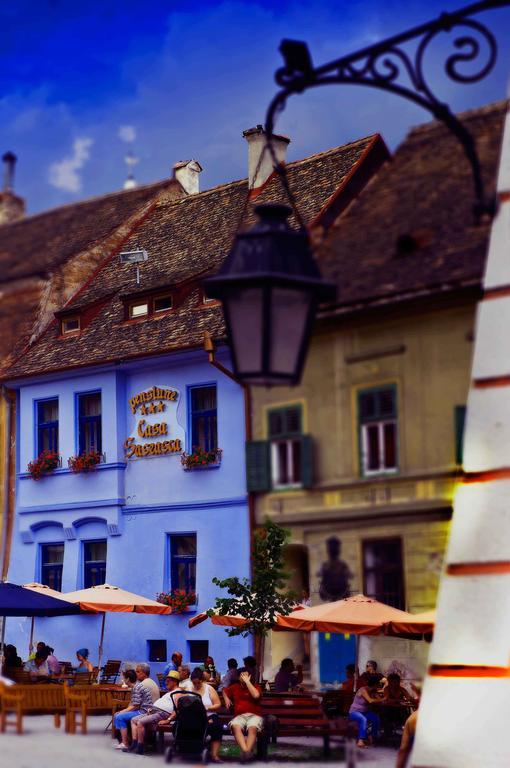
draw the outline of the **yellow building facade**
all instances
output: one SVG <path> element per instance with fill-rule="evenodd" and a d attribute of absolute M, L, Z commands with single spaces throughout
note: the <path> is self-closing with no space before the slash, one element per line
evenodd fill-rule
<path fill-rule="evenodd" d="M 257 495 L 257 518 L 259 523 L 267 516 L 292 531 L 289 559 L 295 589 L 310 589 L 312 600 L 320 601 L 320 570 L 328 558 L 326 539 L 335 536 L 342 542 L 341 557 L 350 570 L 349 593 L 368 592 L 371 553 L 366 549 L 370 542 L 401 541 L 401 597 L 388 595 L 389 601 L 415 612 L 434 607 L 447 538 L 458 467 L 459 416 L 467 398 L 473 338 L 474 301 L 458 306 L 348 320 L 335 326 L 320 329 L 314 336 L 301 386 L 291 389 L 259 389 L 253 391 L 254 439 L 268 442 L 272 489 Z M 394 413 L 396 454 L 395 466 L 368 471 L 363 456 L 363 439 L 358 400 L 361 393 L 384 391 L 395 390 L 396 408 Z M 302 415 L 301 434 L 311 437 L 311 482 L 303 489 L 297 476 L 282 484 L 275 445 L 285 441 L 270 435 L 272 412 L 298 406 Z M 299 444 L 299 435 L 285 439 Z"/>

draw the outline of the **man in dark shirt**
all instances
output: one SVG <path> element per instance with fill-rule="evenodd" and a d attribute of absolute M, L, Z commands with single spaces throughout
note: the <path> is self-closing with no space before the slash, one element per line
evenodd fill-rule
<path fill-rule="evenodd" d="M 275 692 L 286 692 L 295 688 L 303 681 L 303 669 L 301 665 L 295 666 L 291 658 L 287 658 L 282 661 L 280 670 L 275 677 Z"/>

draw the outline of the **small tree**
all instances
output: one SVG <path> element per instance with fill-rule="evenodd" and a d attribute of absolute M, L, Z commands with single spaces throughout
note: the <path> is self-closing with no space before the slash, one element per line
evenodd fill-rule
<path fill-rule="evenodd" d="M 247 619 L 247 623 L 239 627 L 233 627 L 226 630 L 229 636 L 241 635 L 245 637 L 252 634 L 255 639 L 255 654 L 260 671 L 263 665 L 264 640 L 279 615 L 288 615 L 295 607 L 296 599 L 294 594 L 288 590 L 288 580 L 289 576 L 284 567 L 283 549 L 290 533 L 268 519 L 263 526 L 255 531 L 252 546 L 252 579 L 234 577 L 223 579 L 214 578 L 213 583 L 226 590 L 230 596 L 216 598 L 215 606 L 209 611 L 209 615 L 217 614 L 224 615 L 239 615 Z"/>

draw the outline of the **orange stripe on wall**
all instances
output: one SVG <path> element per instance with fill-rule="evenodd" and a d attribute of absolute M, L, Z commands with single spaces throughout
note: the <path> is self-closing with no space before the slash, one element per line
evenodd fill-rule
<path fill-rule="evenodd" d="M 510 677 L 510 668 L 501 667 L 479 666 L 455 665 L 430 665 L 428 672 L 429 676 L 436 677 L 452 677 L 467 678 L 471 677 L 484 678 L 503 678 Z"/>
<path fill-rule="evenodd" d="M 479 562 L 469 563 L 449 564 L 446 570 L 447 574 L 454 576 L 477 575 L 505 574 L 510 572 L 510 562 L 504 561 L 497 561 L 493 562 Z"/>
<path fill-rule="evenodd" d="M 477 472 L 468 472 L 464 473 L 463 482 L 464 484 L 486 482 L 503 479 L 510 479 L 510 467 L 504 467 L 502 468 Z"/>
<path fill-rule="evenodd" d="M 491 288 L 485 290 L 483 294 L 483 300 L 489 300 L 503 297 L 510 296 L 510 285 L 503 285 Z"/>
<path fill-rule="evenodd" d="M 503 375 L 494 377 L 480 378 L 473 379 L 472 383 L 474 387 L 478 389 L 483 388 L 501 387 L 510 386 L 510 374 L 506 374 L 508 375 Z"/>

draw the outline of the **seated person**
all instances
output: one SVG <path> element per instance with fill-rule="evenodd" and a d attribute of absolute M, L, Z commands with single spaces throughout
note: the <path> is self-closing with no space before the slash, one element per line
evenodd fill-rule
<path fill-rule="evenodd" d="M 171 655 L 171 660 L 165 667 L 163 671 L 163 675 L 166 679 L 170 671 L 178 671 L 180 666 L 182 665 L 182 661 L 183 657 L 181 652 L 175 651 Z"/>
<path fill-rule="evenodd" d="M 208 722 L 208 733 L 211 739 L 210 750 L 211 761 L 215 763 L 221 763 L 219 756 L 222 734 L 222 727 L 217 712 L 221 707 L 221 701 L 218 694 L 212 685 L 205 682 L 203 670 L 199 667 L 193 670 L 189 681 L 184 681 L 180 687 L 200 695 L 205 708 L 207 712 Z"/>
<path fill-rule="evenodd" d="M 243 658 L 243 664 L 244 666 L 250 674 L 251 680 L 255 683 L 260 682 L 260 677 L 258 668 L 256 660 L 253 656 L 248 656 Z"/>
<path fill-rule="evenodd" d="M 54 653 L 54 649 L 48 646 L 45 646 L 45 650 L 46 650 L 48 654 L 47 661 L 50 672 L 51 675 L 55 676 L 59 676 L 61 673 L 61 665 Z"/>
<path fill-rule="evenodd" d="M 181 684 L 190 678 L 190 669 L 188 665 L 180 665 L 177 671 L 179 672 L 179 673 Z"/>
<path fill-rule="evenodd" d="M 410 703 L 415 703 L 415 700 L 407 690 L 401 686 L 401 677 L 396 673 L 392 673 L 387 676 L 387 683 L 383 690 L 383 701 L 388 704 L 396 705 Z"/>
<path fill-rule="evenodd" d="M 377 677 L 379 683 L 385 684 L 386 682 L 384 675 L 377 671 L 378 666 L 376 660 L 368 660 L 366 663 L 365 671 L 359 678 L 357 684 L 357 689 L 367 686 L 368 677 L 373 676 Z"/>
<path fill-rule="evenodd" d="M 17 653 L 17 650 L 15 646 L 11 644 L 6 644 L 4 652 L 4 669 L 21 669 L 23 666 L 23 662 Z"/>
<path fill-rule="evenodd" d="M 221 680 L 221 688 L 227 687 L 235 682 L 237 682 L 239 678 L 238 665 L 238 661 L 234 658 L 229 658 L 227 664 L 228 668 L 227 671 Z"/>
<path fill-rule="evenodd" d="M 229 723 L 237 743 L 241 749 L 243 761 L 250 758 L 257 739 L 257 735 L 263 728 L 262 710 L 260 702 L 261 692 L 261 686 L 252 682 L 250 672 L 245 668 L 240 668 L 239 673 L 239 680 L 223 690 L 223 694 L 225 705 L 229 710 L 233 703 L 234 711 L 234 719 Z"/>
<path fill-rule="evenodd" d="M 346 673 L 346 679 L 342 682 L 341 686 L 341 690 L 344 690 L 350 692 L 354 692 L 355 664 L 350 664 L 346 665 L 345 669 Z"/>
<path fill-rule="evenodd" d="M 374 712 L 370 710 L 370 704 L 380 704 L 381 699 L 378 695 L 379 680 L 376 675 L 370 675 L 367 679 L 367 684 L 359 689 L 356 693 L 353 701 L 349 710 L 348 719 L 354 721 L 358 726 L 358 737 L 357 746 L 364 748 L 367 746 L 367 727 L 370 723 L 371 729 L 371 738 L 376 738 L 378 734 L 379 724 L 379 716 Z"/>
<path fill-rule="evenodd" d="M 286 692 L 296 688 L 303 679 L 303 669 L 301 665 L 295 666 L 291 658 L 285 658 L 281 663 L 281 667 L 274 680 L 276 692 Z"/>
<path fill-rule="evenodd" d="M 213 657 L 211 656 L 207 656 L 204 661 L 203 669 L 204 673 L 204 681 L 217 688 L 221 680 L 220 676 L 216 669 Z"/>
<path fill-rule="evenodd" d="M 172 693 L 179 690 L 180 677 L 177 671 L 171 669 L 166 678 L 166 684 L 168 692 L 156 700 L 153 705 L 149 708 L 146 714 L 134 717 L 131 721 L 131 727 L 132 741 L 129 751 L 138 754 L 144 754 L 144 742 L 147 729 L 155 730 L 158 724 L 169 724 L 175 717 L 175 701 L 178 697 L 172 697 Z"/>
<path fill-rule="evenodd" d="M 31 677 L 35 679 L 50 676 L 50 672 L 47 661 L 48 654 L 46 650 L 41 650 L 36 652 L 35 658 L 26 662 L 24 666 L 24 670 L 30 673 Z"/>
<path fill-rule="evenodd" d="M 113 720 L 113 727 L 120 730 L 121 738 L 121 742 L 114 746 L 118 749 L 127 751 L 129 747 L 127 725 L 136 716 L 146 714 L 155 701 L 161 696 L 157 685 L 150 677 L 150 668 L 148 664 L 144 663 L 139 663 L 135 669 L 137 681 L 132 689 L 130 704 L 124 709 L 116 713 Z"/>
<path fill-rule="evenodd" d="M 137 681 L 136 673 L 134 669 L 127 669 L 122 672 L 123 681 L 122 686 L 124 688 L 133 688 Z"/>
<path fill-rule="evenodd" d="M 86 648 L 81 648 L 76 651 L 76 656 L 79 663 L 77 667 L 74 668 L 74 671 L 79 673 L 88 672 L 93 672 L 93 667 L 92 663 L 88 659 L 89 654 L 89 650 Z"/>

